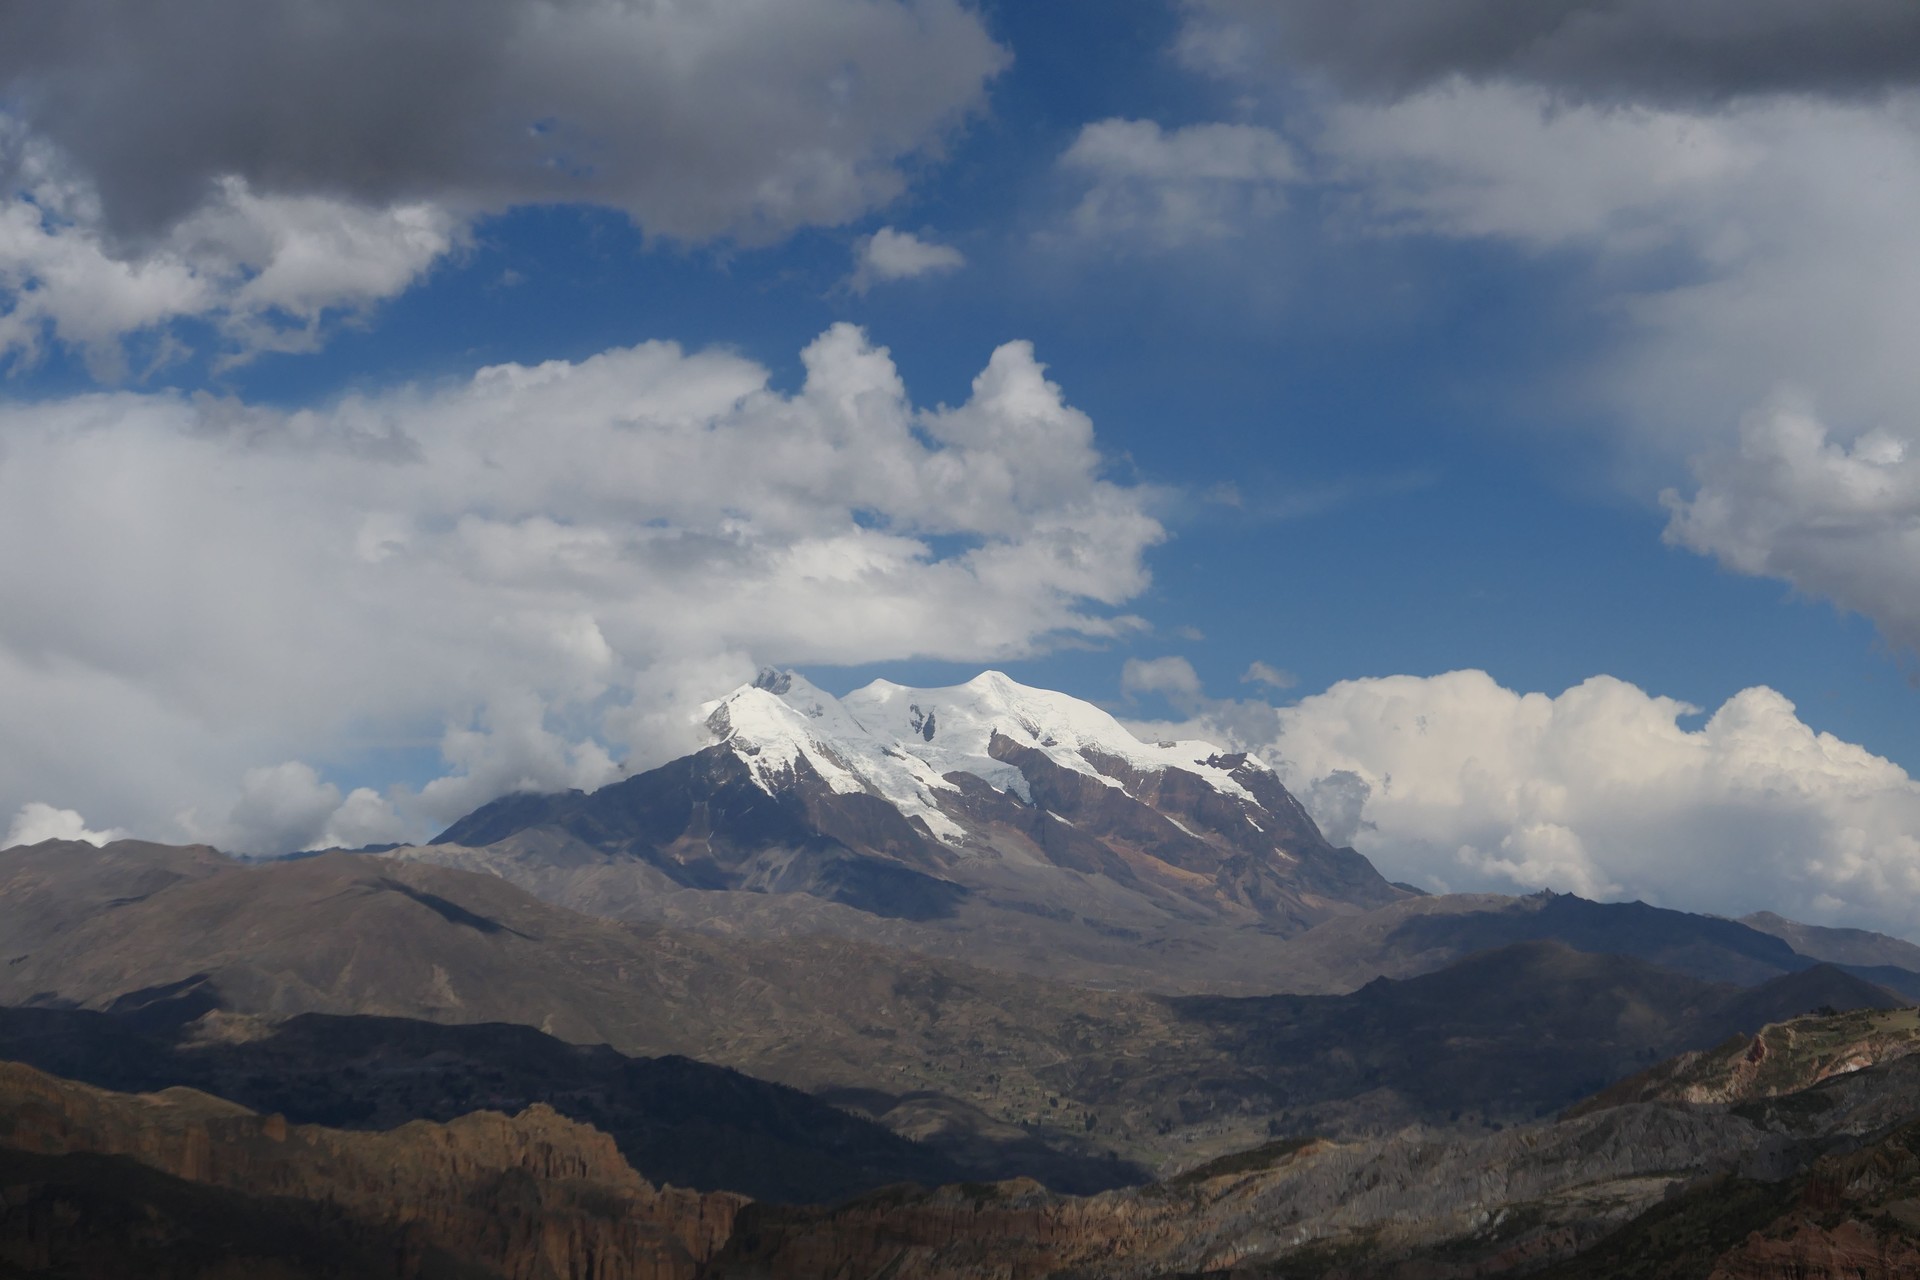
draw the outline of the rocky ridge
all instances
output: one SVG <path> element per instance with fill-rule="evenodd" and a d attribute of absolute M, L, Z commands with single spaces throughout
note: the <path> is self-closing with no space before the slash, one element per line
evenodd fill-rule
<path fill-rule="evenodd" d="M 477 1109 L 516 1114 L 538 1103 L 612 1136 L 628 1165 L 652 1182 L 788 1202 L 835 1201 L 899 1182 L 940 1183 L 995 1176 L 1000 1167 L 971 1168 L 794 1089 L 682 1057 L 632 1058 L 604 1046 L 570 1045 L 529 1027 L 506 1024 L 445 1025 L 409 1019 L 305 1014 L 279 1022 L 218 1010 L 206 983 L 173 994 L 127 1002 L 114 1012 L 54 1008 L 0 1009 L 0 1057 L 97 1087 L 139 1094 L 186 1086 L 298 1122 L 352 1130 L 392 1129 L 417 1118 L 445 1123 Z"/>
<path fill-rule="evenodd" d="M 1314 1131 L 1355 1138 L 1418 1123 L 1466 1131 L 1536 1119 L 1660 1058 L 1817 1007 L 1883 1006 L 1898 1000 L 1857 978 L 1818 966 L 1750 989 L 1703 982 L 1640 962 L 1535 941 L 1470 958 L 1449 969 L 1340 996 L 1168 997 L 1093 991 L 830 938 L 754 940 L 616 924 L 548 905 L 499 878 L 373 856 L 332 854 L 292 862 L 227 866 L 85 914 L 0 966 L 0 1002 L 133 1010 L 170 992 L 197 990 L 224 1012 L 278 1021 L 300 1014 L 373 1014 L 455 1024 L 518 1023 L 567 1041 L 643 1056 L 682 1054 L 797 1088 L 920 1142 L 980 1176 L 1030 1175 L 1062 1190 L 1089 1191 L 1133 1182 L 1275 1137 Z M 47 884 L 65 874 L 85 900 L 90 846 L 40 846 L 0 856 L 0 900 L 13 873 Z"/>
<path fill-rule="evenodd" d="M 1448 1280 L 1519 1273 L 1565 1280 L 1696 1280 L 1851 1280 L 1910 1276 L 1920 1259 L 1920 1058 L 1900 1057 L 1779 1096 L 1763 1106 L 1652 1100 L 1588 1107 L 1567 1118 L 1468 1140 L 1411 1132 L 1358 1144 L 1296 1139 L 1224 1158 L 1154 1186 L 1070 1201 L 1018 1183 L 879 1195 L 827 1210 L 749 1206 L 735 1235 L 710 1267 L 712 1274 L 768 1277 L 855 1274 L 896 1276 L 1124 1277 L 1267 1274 L 1335 1280 Z M 1861 1018 L 1795 1019 L 1795 1035 L 1837 1044 L 1855 1034 Z"/>
<path fill-rule="evenodd" d="M 1810 1278 L 1907 1275 L 1920 1255 L 1920 1057 L 1909 1054 L 1754 1103 L 1634 1101 L 1475 1137 L 1414 1131 L 1361 1141 L 1292 1138 L 1214 1160 L 1153 1185 L 1083 1197 L 1059 1196 L 1028 1180 L 884 1190 L 836 1206 L 780 1206 L 653 1187 L 632 1173 L 607 1137 L 538 1106 L 512 1117 L 484 1111 L 445 1125 L 414 1122 L 385 1133 L 346 1133 L 295 1124 L 186 1089 L 141 1096 L 108 1093 L 11 1065 L 0 1066 L 0 1167 L 9 1177 L 0 1223 L 33 1223 L 33 1234 L 3 1246 L 44 1261 L 95 1246 L 124 1251 L 153 1240 L 98 1239 L 113 1217 L 55 1212 L 74 1196 L 74 1168 L 45 1161 L 114 1158 L 228 1197 L 195 1216 L 178 1213 L 179 1187 L 91 1173 L 138 1220 L 162 1225 L 208 1260 L 237 1247 L 227 1219 L 276 1221 L 388 1262 L 393 1270 L 246 1269 L 251 1275 L 372 1275 L 799 1280 L 831 1277 L 1138 1277 L 1275 1269 L 1288 1276 L 1441 1280 L 1471 1276 Z M 1890 1034 L 1887 1018 L 1795 1019 L 1793 1042 L 1832 1045 Z M 175 1269 L 183 1277 L 241 1273 Z"/>
<path fill-rule="evenodd" d="M 1825 1012 L 1768 1025 L 1752 1036 L 1736 1035 L 1709 1050 L 1688 1051 L 1615 1084 L 1568 1112 L 1574 1115 L 1628 1102 L 1672 1100 L 1693 1103 L 1748 1103 L 1798 1093 L 1829 1080 L 1900 1059 L 1920 1050 L 1920 1010 L 1906 1007 Z"/>
<path fill-rule="evenodd" d="M 688 1280 L 730 1234 L 742 1198 L 653 1187 L 631 1171 L 607 1136 L 537 1105 L 514 1117 L 479 1111 L 444 1126 L 415 1122 L 387 1132 L 353 1133 L 291 1124 L 188 1089 L 150 1095 L 119 1095 L 47 1076 L 19 1064 L 0 1063 L 0 1147 L 29 1156 L 122 1156 L 183 1182 L 213 1186 L 270 1202 L 300 1201 L 333 1209 L 358 1232 L 399 1251 L 394 1273 L 407 1275 L 441 1254 L 516 1280 Z M 27 1214 L 42 1191 L 32 1184 L 7 1189 L 7 1214 Z M 90 1223 L 79 1220 L 65 1227 L 82 1245 Z M 41 1254 L 58 1254 L 63 1242 L 42 1240 Z"/>

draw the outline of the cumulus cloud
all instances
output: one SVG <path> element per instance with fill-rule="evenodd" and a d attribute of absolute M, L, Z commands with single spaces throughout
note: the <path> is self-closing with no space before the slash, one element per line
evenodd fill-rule
<path fill-rule="evenodd" d="M 1773 576 L 1874 618 L 1897 644 L 1914 644 L 1920 593 L 1905 566 L 1910 534 L 1869 490 L 1901 487 L 1920 375 L 1906 339 L 1920 323 L 1920 105 L 1920 91 L 1895 89 L 1871 100 L 1757 94 L 1724 101 L 1568 101 L 1500 64 L 1478 83 L 1453 78 L 1382 100 L 1347 97 L 1321 101 L 1305 138 L 1320 174 L 1344 193 L 1340 216 L 1369 233 L 1488 241 L 1557 264 L 1583 310 L 1606 319 L 1607 336 L 1580 365 L 1554 374 L 1556 399 L 1597 411 L 1617 435 L 1622 475 L 1648 493 L 1691 464 L 1700 492 L 1685 502 L 1673 497 L 1668 540 L 1745 572 Z M 1777 408 L 1802 393 L 1835 422 L 1858 424 L 1854 446 L 1827 445 L 1810 419 Z M 1441 11 L 1428 6 L 1407 18 L 1422 23 Z"/>
<path fill-rule="evenodd" d="M 34 801 L 22 805 L 12 821 L 0 848 L 39 843 L 46 840 L 83 841 L 99 846 L 125 837 L 127 833 L 116 829 L 97 831 L 88 829 L 81 814 L 75 810 L 57 808 L 43 802 Z"/>
<path fill-rule="evenodd" d="M 900 191 L 900 164 L 981 103 L 985 82 L 1008 61 L 974 14 L 954 0 L 811 0 L 779 6 L 736 0 L 697 5 L 607 4 L 591 0 L 430 0 L 397 8 L 377 0 L 193 0 L 161 12 L 134 0 L 84 6 L 10 7 L 0 27 L 0 82 L 28 125 L 66 151 L 99 184 L 112 227 L 127 234 L 157 233 L 193 213 L 210 184 L 232 176 L 273 194 L 337 196 L 375 207 L 426 199 L 466 208 L 534 202 L 588 202 L 623 209 L 652 232 L 681 239 L 781 233 L 799 226 L 840 223 Z"/>
<path fill-rule="evenodd" d="M 1180 47 L 1188 61 L 1267 101 L 1283 100 L 1325 207 L 1348 229 L 1376 235 L 1483 241 L 1550 264 L 1569 308 L 1601 321 L 1589 357 L 1550 373 L 1553 402 L 1609 427 L 1622 477 L 1649 494 L 1690 466 L 1694 484 L 1666 492 L 1667 540 L 1744 573 L 1774 577 L 1872 618 L 1896 646 L 1920 643 L 1912 408 L 1920 399 L 1920 370 L 1907 339 L 1920 323 L 1920 35 L 1920 9 L 1884 0 L 1827 5 L 1575 0 L 1537 4 L 1473 0 L 1414 5 L 1194 0 Z M 1513 830 L 1488 857 L 1517 867 L 1584 866 L 1565 833 L 1545 825 Z"/>
<path fill-rule="evenodd" d="M 1192 63 L 1241 73 L 1281 65 L 1318 71 L 1350 93 L 1401 96 L 1458 77 L 1473 81 L 1503 79 L 1582 99 L 1717 102 L 1744 95 L 1788 93 L 1857 96 L 1920 83 L 1920 12 L 1903 0 L 1834 0 L 1813 6 L 1798 0 L 1430 0 L 1416 5 L 1383 0 L 1192 0 L 1181 50 Z"/>
<path fill-rule="evenodd" d="M 1237 235 L 1249 224 L 1284 209 L 1286 186 L 1300 176 L 1291 146 L 1274 131 L 1254 125 L 1211 123 L 1164 129 L 1154 121 L 1115 118 L 1086 124 L 1057 162 L 1061 171 L 1086 188 L 1069 218 L 1074 232 L 1090 238 L 1139 238 L 1168 247 Z"/>
<path fill-rule="evenodd" d="M 1920 653 L 1920 453 L 1913 438 L 1883 428 L 1864 432 L 1850 441 L 1833 438 L 1825 424 L 1807 406 L 1781 403 L 1749 418 L 1737 448 L 1710 453 L 1695 462 L 1696 483 L 1690 496 L 1671 489 L 1662 496 L 1671 516 L 1664 535 L 1669 542 L 1715 558 L 1735 572 L 1782 579 L 1808 595 L 1823 597 L 1873 620 L 1892 644 Z"/>
<path fill-rule="evenodd" d="M 1743 689 L 1711 713 L 1611 677 L 1596 676 L 1557 695 L 1510 690 L 1479 670 L 1425 677 L 1394 676 L 1343 681 L 1287 707 L 1184 690 L 1183 721 L 1129 724 L 1143 740 L 1196 738 L 1255 753 L 1272 765 L 1333 842 L 1357 847 L 1389 878 L 1440 891 L 1518 892 L 1542 888 L 1732 916 L 1765 909 L 1816 922 L 1875 928 L 1920 939 L 1920 783 L 1895 763 L 1805 724 L 1790 701 L 1769 687 Z"/>
<path fill-rule="evenodd" d="M 855 246 L 855 270 L 850 283 L 855 292 L 864 293 L 875 284 L 951 272 L 964 265 L 965 259 L 958 249 L 884 226 L 872 235 L 861 239 Z"/>
<path fill-rule="evenodd" d="M 1556 106 L 1531 89 L 1497 85 L 1443 87 L 1389 104 L 1344 104 L 1329 108 L 1319 140 L 1328 164 L 1355 193 L 1354 215 L 1376 230 L 1500 241 L 1531 253 L 1577 255 L 1595 268 L 1583 281 L 1591 305 L 1612 318 L 1616 342 L 1600 352 L 1578 391 L 1607 407 L 1638 434 L 1637 443 L 1671 453 L 1726 439 L 1744 411 L 1787 385 L 1805 387 L 1845 420 L 1874 421 L 1902 414 L 1920 398 L 1920 373 L 1897 337 L 1920 323 L 1920 229 L 1908 214 L 1920 196 L 1920 95 L 1904 95 L 1870 106 L 1791 99 L 1758 101 L 1725 110 Z"/>
<path fill-rule="evenodd" d="M 1481 671 L 1462 671 L 1429 678 L 1402 676 L 1346 681 L 1279 711 L 1279 732 L 1260 746 L 1298 796 L 1335 836 L 1349 838 L 1390 877 L 1454 890 L 1551 888 L 1727 914 L 1770 908 L 1790 915 L 1920 934 L 1920 783 L 1891 762 L 1805 725 L 1789 701 L 1769 688 L 1747 688 L 1695 725 L 1700 710 L 1608 677 L 1596 677 L 1556 696 L 1507 690 Z"/>
<path fill-rule="evenodd" d="M 180 828 L 193 839 L 231 850 L 276 852 L 329 848 L 358 848 L 372 844 L 400 842 L 417 832 L 417 820 L 401 814 L 390 800 L 370 788 L 357 788 L 343 797 L 339 787 L 323 780 L 313 767 L 297 760 L 273 766 L 247 769 L 241 778 L 238 796 L 224 815 L 207 821 L 192 807 L 176 816 Z"/>
<path fill-rule="evenodd" d="M 1568 310 L 1600 321 L 1587 359 L 1543 374 L 1554 402 L 1621 430 L 1623 468 L 1636 484 L 1670 475 L 1693 452 L 1725 446 L 1745 412 L 1787 387 L 1806 388 L 1838 422 L 1898 422 L 1920 398 L 1920 372 L 1899 337 L 1920 325 L 1920 231 L 1910 213 L 1920 199 L 1920 10 L 1896 0 L 1852 0 L 1814 8 L 1788 0 L 1547 0 L 1453 0 L 1424 4 L 1192 0 L 1180 48 L 1188 60 L 1245 93 L 1250 113 L 1278 107 L 1337 230 L 1490 242 L 1549 263 Z"/>
<path fill-rule="evenodd" d="M 99 376 L 113 378 L 122 373 L 124 337 L 185 317 L 207 317 L 222 330 L 232 353 L 306 350 L 316 345 L 325 319 L 359 312 L 406 289 L 456 244 L 460 232 L 454 216 L 427 203 L 368 208 L 324 196 L 261 196 L 236 176 L 220 180 L 202 205 L 143 250 L 123 254 L 112 246 L 97 193 L 43 144 L 14 132 L 16 191 L 11 199 L 0 198 L 0 296 L 12 303 L 0 316 L 0 356 L 33 361 L 49 338 L 83 352 Z"/>
<path fill-rule="evenodd" d="M 927 155 L 984 100 L 984 86 L 1008 61 L 974 13 L 955 0 L 816 0 L 772 6 L 741 0 L 695 6 L 606 4 L 593 0 L 437 0 L 397 7 L 372 0 L 192 0 L 162 12 L 130 0 L 88 6 L 9 6 L 0 20 L 0 235 L 0 355 L 28 351 L 49 332 L 104 361 L 116 338 L 186 315 L 215 317 L 238 352 L 309 342 L 328 309 L 355 309 L 397 293 L 454 245 L 475 216 L 529 203 L 587 203 L 621 210 L 648 233 L 685 242 L 775 240 L 800 227 L 844 224 L 902 192 L 909 159 Z"/>
<path fill-rule="evenodd" d="M 889 355 L 851 326 L 835 326 L 804 351 L 805 383 L 791 394 L 771 389 L 767 370 L 735 354 L 651 342 L 578 361 L 487 367 L 463 382 L 398 389 L 292 413 L 215 397 L 117 392 L 0 407 L 0 540 L 23 549 L 0 568 L 0 805 L 58 794 L 149 836 L 199 835 L 253 851 L 415 836 L 506 789 L 590 786 L 689 749 L 691 709 L 768 662 L 834 664 L 914 657 L 974 661 L 1034 654 L 1064 639 L 1115 637 L 1141 625 L 1116 610 L 1147 585 L 1144 552 L 1162 537 L 1147 490 L 1106 480 L 1091 421 L 1068 404 L 1025 342 L 999 347 L 958 407 L 916 409 Z M 437 748 L 447 775 L 417 791 L 343 794 L 320 770 L 366 747 Z"/>

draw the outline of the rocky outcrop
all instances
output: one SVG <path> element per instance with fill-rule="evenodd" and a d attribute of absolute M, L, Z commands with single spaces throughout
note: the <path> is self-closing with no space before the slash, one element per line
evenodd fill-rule
<path fill-rule="evenodd" d="M 986 1280 L 1139 1280 L 1159 1276 L 1271 1271 L 1334 1280 L 1455 1280 L 1523 1273 L 1564 1280 L 1636 1275 L 1652 1280 L 1813 1280 L 1920 1275 L 1920 1120 L 1914 1117 L 1917 1056 L 1829 1078 L 1812 1089 L 1754 1104 L 1631 1103 L 1470 1139 L 1410 1132 L 1366 1142 L 1286 1139 L 1214 1160 L 1158 1184 L 1082 1197 L 1059 1195 L 1030 1180 L 887 1189 L 837 1206 L 781 1206 L 654 1187 L 635 1175 L 606 1136 L 541 1107 L 362 1134 L 295 1125 L 192 1090 L 113 1095 L 6 1063 L 0 1073 L 0 1264 L 49 1274 L 215 1277 L 511 1277 L 515 1280 Z"/>
<path fill-rule="evenodd" d="M 1908 1123 L 1859 1150 L 1815 1161 L 1788 1210 L 1721 1256 L 1709 1280 L 1893 1280 L 1920 1275 L 1920 1123 Z"/>
<path fill-rule="evenodd" d="M 1030 1183 L 1002 1183 L 875 1195 L 831 1210 L 749 1206 L 733 1238 L 708 1267 L 714 1277 L 807 1280 L 882 1274 L 895 1278 L 1080 1276 L 1125 1279 L 1285 1267 L 1285 1273 L 1425 1277 L 1487 1275 L 1572 1255 L 1660 1201 L 1671 1187 L 1717 1169 L 1778 1163 L 1778 1146 L 1745 1119 L 1674 1108 L 1625 1108 L 1592 1118 L 1460 1142 L 1409 1135 L 1366 1143 L 1286 1142 L 1224 1160 L 1153 1187 L 1075 1199 L 1052 1196 Z"/>
<path fill-rule="evenodd" d="M 389 1239 L 401 1255 L 399 1274 L 417 1274 L 438 1257 L 451 1257 L 513 1280 L 689 1280 L 731 1233 L 743 1198 L 654 1187 L 633 1174 L 607 1136 L 537 1105 L 513 1117 L 482 1111 L 444 1125 L 417 1122 L 383 1133 L 353 1133 L 291 1124 L 188 1089 L 150 1095 L 115 1094 L 51 1077 L 17 1064 L 0 1064 L 0 1147 L 31 1157 L 107 1156 L 130 1160 L 182 1182 L 218 1188 L 275 1204 L 302 1203 L 330 1210 L 368 1239 Z"/>
<path fill-rule="evenodd" d="M 1624 1103 L 1666 1100 L 1694 1103 L 1739 1103 L 1774 1098 L 1805 1090 L 1825 1081 L 1903 1058 L 1920 1049 L 1920 1010 L 1863 1008 L 1840 1013 L 1817 1014 L 1767 1025 L 1753 1035 L 1735 1035 L 1712 1049 L 1684 1053 L 1619 1082 L 1569 1110 L 1572 1116 Z"/>
<path fill-rule="evenodd" d="M 1890 1237 L 1867 1222 L 1849 1218 L 1828 1229 L 1803 1221 L 1793 1224 L 1791 1234 L 1782 1239 L 1757 1235 L 1717 1261 L 1708 1280 L 1909 1280 L 1920 1273 L 1920 1251 L 1911 1237 Z"/>
<path fill-rule="evenodd" d="M 967 1167 L 802 1092 L 689 1058 L 631 1058 L 605 1046 L 571 1045 L 527 1027 L 503 1024 L 452 1026 L 405 1019 L 305 1014 L 279 1023 L 216 1011 L 199 1015 L 198 988 L 126 1013 L 0 1006 L 0 1058 L 105 1089 L 143 1093 L 184 1085 L 301 1123 L 356 1130 L 392 1129 L 415 1119 L 447 1122 L 478 1109 L 517 1113 L 538 1102 L 609 1135 L 634 1170 L 650 1181 L 784 1202 L 832 1202 L 909 1180 L 929 1185 L 1002 1176 L 996 1166 Z"/>

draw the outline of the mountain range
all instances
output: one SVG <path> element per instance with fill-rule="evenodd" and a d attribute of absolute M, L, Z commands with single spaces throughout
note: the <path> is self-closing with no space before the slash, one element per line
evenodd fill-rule
<path fill-rule="evenodd" d="M 703 709 L 710 747 L 588 794 L 507 796 L 454 823 L 428 846 L 397 855 L 498 874 L 558 904 L 605 916 L 772 934 L 828 933 L 967 959 L 985 952 L 1003 967 L 1122 986 L 1212 989 L 1237 972 L 1245 990 L 1268 989 L 1263 972 L 1279 942 L 1329 918 L 1417 896 L 1388 882 L 1357 852 L 1332 846 L 1268 765 L 1203 742 L 1140 742 L 1106 711 L 1061 694 L 1020 685 L 994 671 L 951 689 L 911 689 L 881 680 L 837 700 L 793 673 L 771 671 Z"/>
<path fill-rule="evenodd" d="M 1915 1111 L 1920 1024 L 1905 1010 L 1794 1019 L 1711 1055 L 1692 1055 L 1645 1076 L 1634 1099 L 1600 1097 L 1560 1118 L 1492 1134 L 1442 1137 L 1413 1131 L 1365 1141 L 1282 1140 L 1199 1165 L 1164 1181 L 1089 1197 L 1061 1197 L 1028 1180 L 887 1188 L 831 1206 L 788 1206 L 656 1186 L 635 1173 L 605 1136 L 539 1105 L 369 1133 L 292 1124 L 183 1087 L 134 1096 L 58 1079 L 17 1064 L 0 1064 L 0 1265 L 17 1274 L 71 1276 L 468 1277 L 798 1280 L 802 1277 L 1174 1276 L 1262 1273 L 1336 1280 L 1533 1276 L 1832 1280 L 1910 1275 L 1920 1263 L 1920 1120 Z"/>
<path fill-rule="evenodd" d="M 790 672 L 768 672 L 702 710 L 706 747 L 591 793 L 502 796 L 423 845 L 240 860 L 206 847 L 50 841 L 0 852 L 0 1055 L 49 1077 L 14 1076 L 26 1093 L 149 1132 L 151 1102 L 90 1102 L 86 1089 L 162 1099 L 197 1090 L 182 1116 L 279 1116 L 339 1170 L 369 1134 L 480 1132 L 602 1152 L 564 1158 L 597 1188 L 540 1191 L 539 1209 L 574 1247 L 617 1252 L 642 1274 L 957 1274 L 996 1256 L 1015 1273 L 1152 1274 L 1274 1254 L 1276 1212 L 1326 1275 L 1357 1257 L 1419 1256 L 1411 1275 L 1441 1275 L 1433 1248 L 1522 1262 L 1575 1259 L 1701 1177 L 1735 1174 L 1775 1189 L 1873 1132 L 1783 1133 L 1779 1122 L 1721 1117 L 1695 1086 L 1753 1044 L 1785 1063 L 1805 1016 L 1897 1019 L 1920 990 L 1920 947 L 1764 914 L 1741 921 L 1564 895 L 1436 895 L 1386 881 L 1357 851 L 1333 847 L 1265 761 L 1200 742 L 1141 742 L 1102 709 L 991 673 L 945 690 L 876 683 L 837 700 Z M 246 1184 L 190 1175 L 143 1138 L 36 1147 L 0 1137 L 59 1205 L 86 1200 L 74 1159 L 103 1158 L 111 1222 L 130 1194 L 186 1234 L 245 1207 Z M 430 1240 L 310 1168 L 272 1174 L 321 1198 L 287 1225 L 410 1256 L 419 1274 L 548 1274 L 449 1219 Z M 1828 1056 L 1862 1079 L 1885 1079 L 1918 1036 L 1884 1021 Z M 670 1204 L 667 1226 L 623 1237 L 589 1206 Z M 1472 1225 L 1472 1213 L 1546 1198 L 1527 1219 L 1550 1235 Z M 1131 1271 L 1034 1242 L 1119 1240 Z M 1401 1188 L 1334 1210 L 1342 1178 Z M 1463 1197 L 1421 1181 L 1460 1177 L 1484 1188 L 1496 1168 L 1502 1192 Z M 1801 1092 L 1830 1086 L 1832 1072 L 1794 1070 L 1781 1077 Z M 1410 1233 L 1381 1225 L 1410 1204 L 1424 1226 Z M 876 1239 L 912 1240 L 895 1265 Z M 1880 1098 L 1884 1126 L 1907 1114 Z"/>

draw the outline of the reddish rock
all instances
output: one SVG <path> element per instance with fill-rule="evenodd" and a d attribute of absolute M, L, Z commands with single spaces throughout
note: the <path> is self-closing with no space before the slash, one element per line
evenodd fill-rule
<path fill-rule="evenodd" d="M 410 1275 L 433 1250 L 478 1263 L 512 1280 L 690 1280 L 729 1237 L 744 1198 L 654 1187 L 632 1171 L 608 1136 L 536 1104 L 516 1116 L 480 1111 L 444 1125 L 416 1121 L 389 1132 L 349 1132 L 287 1123 L 190 1090 L 176 1089 L 153 1095 L 115 1094 L 51 1077 L 17 1064 L 0 1063 L 0 1145 L 48 1157 L 82 1153 L 127 1157 L 180 1179 L 272 1198 L 321 1203 L 378 1232 L 396 1229 L 415 1262 L 403 1262 L 399 1273 Z"/>

